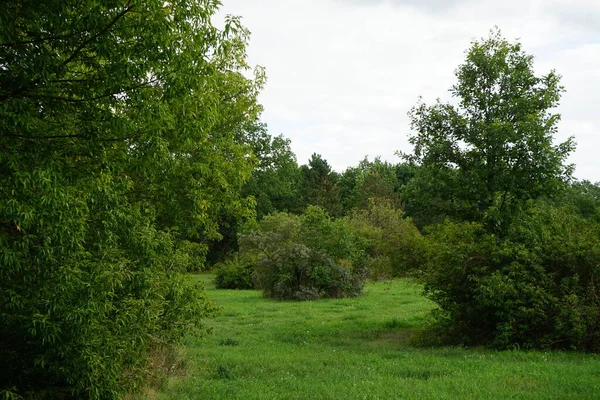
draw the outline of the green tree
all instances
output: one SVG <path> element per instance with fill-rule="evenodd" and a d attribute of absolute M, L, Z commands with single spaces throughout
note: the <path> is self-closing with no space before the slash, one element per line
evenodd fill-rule
<path fill-rule="evenodd" d="M 525 200 L 554 195 L 571 174 L 571 168 L 563 163 L 574 146 L 572 139 L 558 145 L 551 144 L 560 116 L 552 111 L 558 104 L 563 89 L 559 82 L 560 77 L 553 71 L 543 76 L 535 76 L 533 66 L 533 57 L 522 51 L 520 42 L 510 43 L 502 38 L 498 30 L 493 30 L 487 39 L 473 42 L 466 54 L 466 60 L 456 71 L 457 82 L 450 91 L 457 100 L 455 104 L 438 102 L 431 106 L 420 103 L 410 111 L 412 129 L 416 132 L 409 140 L 414 146 L 414 153 L 410 158 L 421 165 L 415 178 L 409 185 L 406 196 L 415 215 L 419 214 L 421 221 L 431 222 L 447 216 L 464 220 L 483 221 L 490 227 L 497 227 L 509 218 L 510 214 Z"/>
<path fill-rule="evenodd" d="M 553 113 L 563 89 L 555 72 L 539 77 L 533 72 L 533 57 L 523 52 L 519 43 L 511 44 L 493 30 L 489 38 L 472 44 L 465 62 L 457 70 L 458 83 L 451 89 L 457 104 L 418 105 L 411 111 L 412 125 L 416 133 L 410 140 L 415 146 L 414 159 L 422 164 L 408 186 L 409 208 L 417 211 L 421 224 L 437 222 L 446 215 L 460 221 L 448 221 L 428 228 L 420 260 L 424 267 L 421 275 L 426 295 L 440 306 L 434 313 L 438 337 L 443 342 L 509 348 L 515 346 L 529 348 L 564 348 L 598 351 L 598 259 L 598 225 L 591 219 L 585 219 L 573 212 L 576 207 L 554 207 L 550 205 L 567 197 L 571 168 L 563 163 L 574 145 L 571 139 L 557 146 L 552 143 L 559 115 Z M 592 193 L 580 211 L 582 215 L 595 213 Z M 580 188 L 593 193 L 593 187 Z"/>
<path fill-rule="evenodd" d="M 388 200 L 399 207 L 399 195 L 402 184 L 398 176 L 397 171 L 405 172 L 397 166 L 383 161 L 378 157 L 371 161 L 366 157 L 355 167 L 349 167 L 342 173 L 338 182 L 340 197 L 345 213 L 349 212 L 356 208 L 367 209 L 370 205 L 370 199 Z"/>
<path fill-rule="evenodd" d="M 249 35 L 236 18 L 229 18 L 221 31 L 210 23 L 219 3 L 211 0 L 122 0 L 68 2 L 53 0 L 34 3 L 20 0 L 6 0 L 0 8 L 0 280 L 0 330 L 1 388 L 8 394 L 69 395 L 76 398 L 115 398 L 125 391 L 139 387 L 144 376 L 149 348 L 158 343 L 175 343 L 187 332 L 204 332 L 201 320 L 213 308 L 200 289 L 185 282 L 180 274 L 191 263 L 201 263 L 209 240 L 218 238 L 221 215 L 252 215 L 252 202 L 239 196 L 242 184 L 250 177 L 252 166 L 249 148 L 236 139 L 247 124 L 257 120 L 260 108 L 255 99 L 264 79 L 259 69 L 253 79 L 246 78 L 245 46 Z"/>
<path fill-rule="evenodd" d="M 282 135 L 276 136 L 269 135 L 264 124 L 250 134 L 246 135 L 246 139 L 251 146 L 257 162 L 257 168 L 253 171 L 251 179 L 243 186 L 243 196 L 253 196 L 256 201 L 256 212 L 258 218 L 274 212 L 285 212 L 297 209 L 297 201 L 300 178 L 300 173 L 295 154 L 291 149 L 291 141 Z"/>
<path fill-rule="evenodd" d="M 300 208 L 303 209 L 310 205 L 319 206 L 323 208 L 330 214 L 334 216 L 339 216 L 342 212 L 342 208 L 340 203 L 339 190 L 337 186 L 339 179 L 339 174 L 333 170 L 326 160 L 319 154 L 314 153 L 307 164 L 300 167 L 301 176 L 300 195 Z"/>
<path fill-rule="evenodd" d="M 283 137 L 283 135 L 272 137 L 267 131 L 265 123 L 254 123 L 248 125 L 238 139 L 243 144 L 249 146 L 252 152 L 255 167 L 250 178 L 242 187 L 242 198 L 255 200 L 255 214 L 249 217 L 259 219 L 271 213 L 293 211 L 297 211 L 300 179 L 300 171 L 297 164 L 295 155 L 290 147 L 290 140 Z M 240 220 L 240 213 L 222 215 L 221 220 L 220 237 L 211 242 L 207 260 L 209 264 L 224 261 L 227 256 L 238 249 L 237 242 L 237 236 L 240 225 L 248 215 L 243 215 Z"/>
<path fill-rule="evenodd" d="M 555 200 L 560 205 L 568 205 L 574 209 L 579 215 L 587 219 L 591 219 L 597 222 L 600 222 L 600 183 L 592 183 L 586 180 L 581 181 L 576 181 L 572 182 L 562 196 Z"/>

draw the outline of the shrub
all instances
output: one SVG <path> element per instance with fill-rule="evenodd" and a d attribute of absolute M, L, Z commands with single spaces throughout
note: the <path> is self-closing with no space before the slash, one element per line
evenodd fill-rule
<path fill-rule="evenodd" d="M 598 243 L 600 227 L 565 210 L 538 205 L 523 214 L 518 225 L 514 223 L 505 239 L 485 232 L 481 225 L 446 223 L 434 229 L 427 238 L 428 266 L 423 276 L 427 296 L 439 304 L 440 308 L 436 316 L 443 342 L 458 343 L 473 345 L 486 344 L 501 348 L 515 347 L 530 348 L 560 348 L 600 351 L 600 290 L 597 285 L 600 278 L 600 247 Z"/>
<path fill-rule="evenodd" d="M 403 276 L 413 273 L 421 265 L 421 235 L 411 220 L 403 218 L 403 212 L 388 201 L 382 201 L 376 202 L 372 200 L 368 209 L 356 210 L 352 215 L 350 222 L 351 228 L 357 241 L 356 246 L 361 249 L 363 257 L 362 262 L 370 272 L 372 279 Z"/>
<path fill-rule="evenodd" d="M 362 291 L 362 281 L 358 275 L 353 273 L 348 269 L 337 264 L 325 254 L 309 248 L 301 244 L 294 244 L 279 249 L 274 253 L 273 257 L 262 259 L 257 270 L 257 279 L 265 297 L 269 297 L 284 300 L 312 300 L 322 298 L 333 298 L 352 297 L 360 295 Z"/>
<path fill-rule="evenodd" d="M 253 265 L 242 261 L 237 257 L 223 262 L 216 265 L 216 272 L 215 283 L 217 288 L 222 289 L 254 289 L 255 287 L 253 280 L 253 273 L 254 269 Z"/>
<path fill-rule="evenodd" d="M 300 234 L 302 242 L 310 248 L 326 254 L 334 260 L 337 261 L 341 260 L 352 261 L 355 257 L 357 249 L 353 233 L 347 219 L 343 218 L 334 219 L 322 208 L 315 206 L 308 206 L 300 218 Z"/>
<path fill-rule="evenodd" d="M 361 293 L 364 276 L 362 269 L 355 266 L 352 261 L 356 252 L 352 233 L 345 220 L 332 220 L 328 214 L 318 207 L 309 206 L 303 216 L 296 216 L 284 213 L 278 213 L 267 216 L 260 221 L 248 224 L 240 237 L 240 258 L 255 266 L 255 280 L 258 288 L 262 290 L 264 296 L 284 300 L 306 300 L 327 297 L 339 297 L 356 296 Z"/>

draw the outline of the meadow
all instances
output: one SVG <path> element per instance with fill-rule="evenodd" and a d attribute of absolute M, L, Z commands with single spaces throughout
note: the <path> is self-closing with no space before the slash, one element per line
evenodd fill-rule
<path fill-rule="evenodd" d="M 572 352 L 502 351 L 480 348 L 440 347 L 416 347 L 410 339 L 424 324 L 433 304 L 423 297 L 419 285 L 407 279 L 367 283 L 362 297 L 301 302 L 281 302 L 262 298 L 259 291 L 216 290 L 212 281 L 214 275 L 200 274 L 193 277 L 206 283 L 206 290 L 221 308 L 217 316 L 209 321 L 215 333 L 202 339 L 190 338 L 185 342 L 186 365 L 178 375 L 168 379 L 159 391 L 147 395 L 157 399 L 506 399 L 587 399 L 600 398 L 600 356 Z"/>

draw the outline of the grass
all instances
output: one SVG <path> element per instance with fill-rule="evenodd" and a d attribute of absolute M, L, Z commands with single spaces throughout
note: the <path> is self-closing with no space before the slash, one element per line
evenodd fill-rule
<path fill-rule="evenodd" d="M 186 344 L 189 368 L 187 377 L 170 379 L 154 397 L 158 399 L 457 399 L 600 399 L 600 356 L 576 353 L 552 352 L 496 351 L 478 348 L 415 348 L 406 340 L 422 326 L 426 315 L 434 305 L 420 295 L 420 288 L 408 280 L 368 283 L 361 298 L 304 302 L 280 302 L 264 299 L 255 291 L 216 290 L 211 282 L 213 275 L 198 275 L 194 278 L 206 282 L 207 290 L 223 309 L 212 322 L 216 334 L 204 339 L 190 338 Z"/>

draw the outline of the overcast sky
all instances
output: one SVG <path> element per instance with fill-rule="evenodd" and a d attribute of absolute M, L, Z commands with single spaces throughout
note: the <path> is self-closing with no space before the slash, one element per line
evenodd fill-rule
<path fill-rule="evenodd" d="M 407 140 L 410 129 L 407 113 L 421 95 L 426 103 L 433 103 L 436 98 L 449 99 L 448 89 L 455 83 L 454 71 L 463 60 L 472 40 L 487 37 L 491 28 L 497 25 L 508 40 L 519 39 L 526 52 L 534 55 L 536 73 L 544 75 L 553 68 L 563 77 L 561 83 L 567 88 L 558 111 L 562 116 L 556 143 L 574 135 L 578 148 L 569 160 L 577 165 L 575 177 L 600 182 L 600 164 L 598 156 L 600 140 L 596 130 L 600 125 L 600 0 L 258 0 L 223 0 L 222 14 L 240 15 L 244 24 L 252 33 L 248 54 L 250 64 L 265 66 L 268 80 L 260 99 L 264 107 L 263 119 L 272 135 L 282 134 L 291 139 L 299 164 L 305 164 L 313 152 L 320 153 L 338 172 L 357 163 L 367 155 L 371 158 L 378 156 L 392 162 L 400 161 L 394 151 L 412 152 Z"/>

